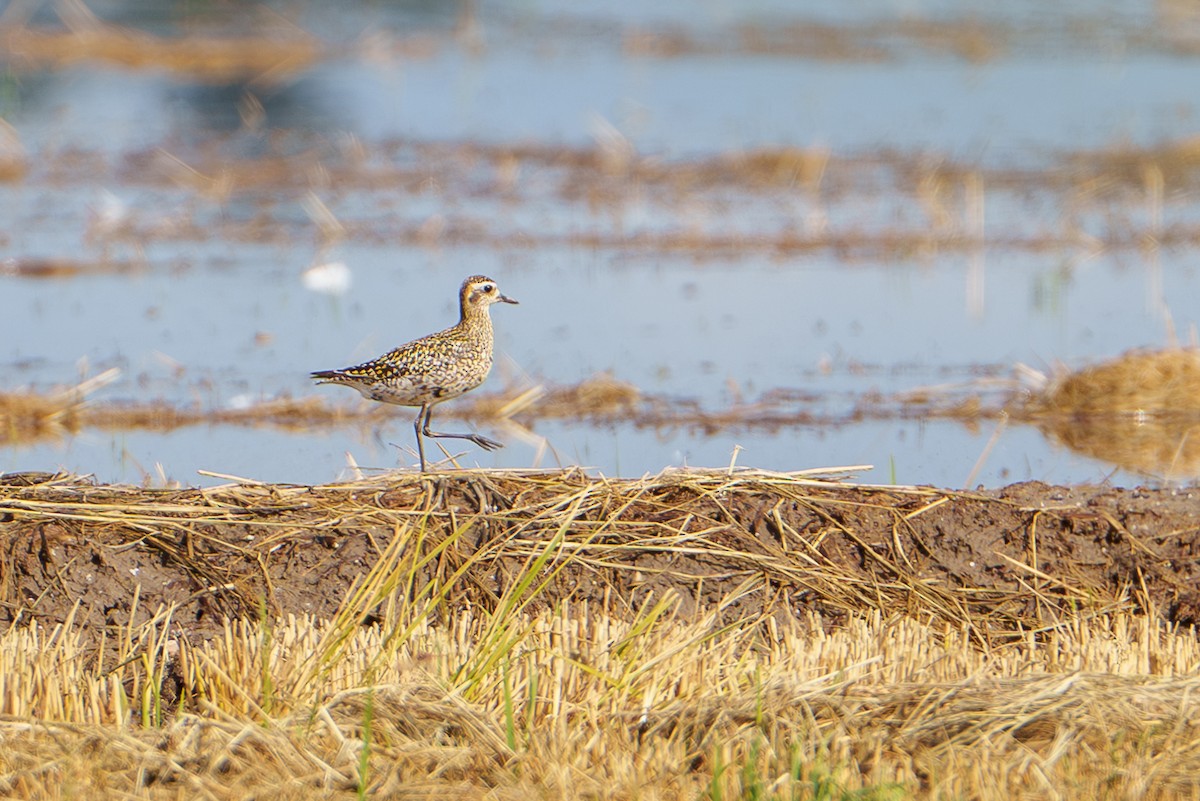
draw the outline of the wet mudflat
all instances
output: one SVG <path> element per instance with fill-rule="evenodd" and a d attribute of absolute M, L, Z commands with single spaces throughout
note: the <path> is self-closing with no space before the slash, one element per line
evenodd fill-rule
<path fill-rule="evenodd" d="M 208 638 L 220 631 L 223 617 L 252 618 L 256 615 L 334 617 L 360 578 L 400 546 L 411 560 L 438 553 L 414 578 L 436 586 L 456 575 L 446 602 L 491 610 L 535 555 L 549 546 L 567 559 L 537 598 L 538 607 L 583 602 L 626 616 L 653 600 L 675 598 L 686 615 L 704 616 L 718 607 L 728 620 L 821 616 L 831 624 L 872 610 L 885 614 L 901 609 L 947 623 L 969 622 L 982 640 L 1002 642 L 1088 609 L 1107 612 L 1123 609 L 1152 614 L 1170 625 L 1194 626 L 1200 613 L 1200 568 L 1194 556 L 1200 540 L 1200 507 L 1195 490 L 1070 488 L 1027 483 L 990 491 L 956 492 L 931 488 L 869 486 L 778 474 L 678 471 L 640 480 L 598 480 L 580 473 L 463 471 L 424 477 L 399 476 L 328 486 L 233 485 L 203 490 L 145 490 L 91 484 L 72 477 L 30 476 L 6 478 L 0 508 L 5 520 L 5 607 L 9 618 L 59 624 L 73 618 L 98 637 L 120 616 L 130 612 L 136 586 L 138 624 L 165 605 L 174 607 L 173 621 L 189 636 Z"/>

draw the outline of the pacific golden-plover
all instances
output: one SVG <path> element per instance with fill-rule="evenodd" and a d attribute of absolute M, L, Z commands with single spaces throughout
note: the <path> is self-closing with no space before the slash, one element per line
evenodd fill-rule
<path fill-rule="evenodd" d="M 493 359 L 493 330 L 489 310 L 492 304 L 499 302 L 514 304 L 519 302 L 502 294 L 494 279 L 475 274 L 464 281 L 459 291 L 460 319 L 454 326 L 403 345 L 374 360 L 344 369 L 313 372 L 311 377 L 321 383 L 332 383 L 352 387 L 369 399 L 381 402 L 421 408 L 414 423 L 422 473 L 427 470 L 422 437 L 468 439 L 487 451 L 501 448 L 502 444 L 477 434 L 434 433 L 429 429 L 432 406 L 458 396 L 480 385 L 489 374 Z"/>

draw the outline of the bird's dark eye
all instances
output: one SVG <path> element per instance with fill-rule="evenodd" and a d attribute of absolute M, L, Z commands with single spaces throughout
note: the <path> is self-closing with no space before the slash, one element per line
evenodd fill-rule
<path fill-rule="evenodd" d="M 484 284 L 481 288 L 483 292 L 487 293 L 491 293 L 495 291 L 495 285 L 491 284 Z"/>

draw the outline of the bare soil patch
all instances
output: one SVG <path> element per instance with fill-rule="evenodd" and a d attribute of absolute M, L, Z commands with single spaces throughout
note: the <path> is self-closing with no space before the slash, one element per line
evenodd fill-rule
<path fill-rule="evenodd" d="M 0 620 L 62 622 L 71 614 L 97 636 L 167 603 L 177 606 L 173 620 L 188 636 L 203 639 L 217 634 L 225 617 L 255 619 L 301 613 L 329 618 L 401 531 L 418 526 L 428 555 L 421 578 L 447 587 L 445 609 L 474 605 L 490 611 L 521 569 L 557 535 L 565 565 L 536 600 L 547 607 L 570 598 L 625 617 L 667 595 L 677 596 L 685 613 L 719 610 L 729 621 L 799 616 L 814 610 L 833 626 L 850 615 L 905 612 L 923 621 L 969 622 L 976 636 L 996 642 L 1091 611 L 1137 610 L 1186 628 L 1200 617 L 1200 499 L 1195 490 L 1058 487 L 1032 483 L 968 493 L 931 488 L 871 486 L 755 472 L 671 472 L 643 480 L 606 480 L 577 472 L 533 473 L 465 470 L 438 474 L 393 474 L 368 481 L 326 486 L 234 485 L 210 489 L 158 490 L 96 484 L 74 477 L 14 473 L 0 478 Z"/>

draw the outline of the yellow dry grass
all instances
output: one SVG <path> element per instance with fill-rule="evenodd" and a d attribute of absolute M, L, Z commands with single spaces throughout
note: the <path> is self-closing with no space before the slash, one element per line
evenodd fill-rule
<path fill-rule="evenodd" d="M 48 594 L 136 549 L 188 567 L 205 596 L 250 585 L 228 567 L 237 558 L 269 575 L 276 563 L 298 560 L 297 548 L 329 550 L 374 542 L 356 576 L 333 613 L 320 618 L 278 612 L 267 595 L 254 613 L 223 622 L 210 639 L 193 636 L 171 604 L 143 615 L 138 594 L 110 610 L 100 630 L 85 627 L 83 605 L 58 627 L 20 621 L 0 638 L 0 795 L 19 798 L 136 798 L 823 799 L 1200 798 L 1200 642 L 1195 631 L 1162 624 L 1150 596 L 1115 601 L 1040 558 L 1032 531 L 1019 572 L 1022 591 L 953 586 L 905 563 L 921 554 L 900 544 L 925 517 L 981 498 L 926 488 L 860 488 L 801 475 L 688 471 L 629 481 L 585 480 L 578 474 L 465 471 L 451 475 L 385 479 L 322 487 L 252 485 L 178 491 L 92 486 L 64 476 L 33 486 L 4 485 L 3 510 L 11 539 L 43 550 Z M 743 536 L 749 507 L 774 518 L 787 547 L 767 547 Z M 829 558 L 827 544 L 842 535 L 884 566 L 878 574 Z M 878 510 L 896 543 L 890 547 L 848 520 L 848 510 Z M 1063 508 L 1025 510 L 1039 531 L 1063 526 L 1078 511 Z M 778 513 L 799 506 L 813 509 L 826 524 L 800 533 Z M 836 619 L 795 612 L 793 591 L 818 595 Z M 66 549 L 73 535 L 101 544 L 96 561 Z M 688 558 L 725 572 L 689 576 Z M 632 574 L 639 593 L 623 593 L 613 576 Z M 703 585 L 733 587 L 698 604 Z M 37 613 L 37 600 L 13 596 L 9 602 Z M 1082 518 L 1070 524 L 1083 541 Z"/>
<path fill-rule="evenodd" d="M 26 443 L 41 440 L 56 440 L 90 427 L 112 430 L 136 430 L 170 431 L 183 427 L 207 423 L 248 426 L 271 425 L 284 429 L 310 429 L 314 427 L 344 424 L 350 421 L 370 422 L 383 420 L 389 411 L 378 408 L 332 406 L 315 397 L 298 399 L 284 398 L 263 401 L 249 408 L 208 410 L 190 407 L 177 407 L 161 401 L 142 403 L 100 403 L 87 400 L 91 394 L 118 377 L 120 371 L 114 368 L 74 385 L 43 393 L 25 390 L 0 393 L 0 443 Z M 491 408 L 485 399 L 480 408 L 481 416 L 487 416 Z"/>
<path fill-rule="evenodd" d="M 1174 480 L 1200 476 L 1200 350 L 1181 348 L 1158 350 L 1135 350 L 1111 360 L 1058 376 L 1024 410 L 1047 435 L 1076 451 L 1135 472 Z"/>
<path fill-rule="evenodd" d="M 256 36 L 230 37 L 194 35 L 166 37 L 139 30 L 108 24 L 95 17 L 80 3 L 64 3 L 66 27 L 45 27 L 4 20 L 0 27 L 0 46 L 5 64 L 10 68 L 61 69 L 84 62 L 98 61 L 133 69 L 160 69 L 184 75 L 191 79 L 217 84 L 245 81 L 266 86 L 285 80 L 316 62 L 324 55 L 324 49 L 317 39 L 292 28 L 283 36 Z"/>
<path fill-rule="evenodd" d="M 751 22 L 724 26 L 713 35 L 692 31 L 685 26 L 639 26 L 622 30 L 624 51 L 640 58 L 760 56 L 860 63 L 898 60 L 919 53 L 980 64 L 1017 56 L 1052 54 L 1061 58 L 1064 52 L 1123 52 L 1127 50 L 1147 50 L 1166 55 L 1191 55 L 1197 51 L 1196 41 L 1189 34 L 1195 22 L 1195 8 L 1183 3 L 1159 2 L 1144 19 L 1119 19 L 1111 14 L 1093 17 L 1086 13 L 1059 18 L 1046 15 L 1019 20 L 972 13 L 929 16 L 916 13 L 865 19 L 831 20 L 815 16 L 794 22 L 776 21 L 769 25 Z"/>
<path fill-rule="evenodd" d="M 358 626 L 357 610 L 334 622 L 299 618 L 227 624 L 223 636 L 196 644 L 174 631 L 169 609 L 127 635 L 108 659 L 82 646 L 77 628 L 16 628 L 0 637 L 0 792 L 18 798 L 350 798 L 359 793 L 384 798 L 626 799 L 767 798 L 787 799 L 900 798 L 1191 798 L 1200 793 L 1200 646 L 1193 631 L 1171 631 L 1144 617 L 1125 614 L 1073 620 L 996 649 L 981 649 L 964 629 L 872 614 L 831 630 L 817 617 L 787 624 L 720 626 L 714 614 L 683 618 L 665 601 L 624 622 L 570 603 L 536 614 L 461 609 L 442 622 L 424 616 L 396 594 L 384 598 L 388 611 L 377 625 Z"/>
<path fill-rule="evenodd" d="M 59 439 L 67 434 L 77 432 L 83 424 L 81 417 L 86 407 L 86 399 L 92 393 L 115 380 L 119 375 L 119 370 L 114 368 L 82 381 L 76 385 L 45 393 L 26 391 L 0 393 L 0 442 L 22 442 L 40 439 Z"/>
<path fill-rule="evenodd" d="M 693 400 L 651 394 L 608 374 L 598 374 L 572 385 L 529 384 L 463 398 L 438 412 L 448 418 L 481 420 L 508 430 L 511 435 L 540 443 L 535 431 L 538 420 L 564 419 L 666 430 L 681 429 L 711 434 L 728 429 L 770 431 L 797 425 L 829 425 L 864 419 L 933 418 L 958 420 L 969 426 L 997 418 L 1036 425 L 1045 435 L 1077 452 L 1143 475 L 1175 480 L 1200 477 L 1200 351 L 1183 347 L 1160 350 L 1134 350 L 1112 360 L 1055 376 L 1031 396 L 1022 395 L 1015 379 L 998 377 L 910 390 L 893 396 L 867 395 L 851 408 L 830 414 L 819 395 L 808 396 L 783 389 L 769 390 L 753 401 L 737 401 L 724 408 L 706 408 Z M 196 425 L 271 426 L 291 431 L 334 426 L 376 427 L 395 417 L 410 418 L 411 411 L 368 402 L 330 403 L 321 397 L 279 397 L 238 409 L 179 407 L 163 401 L 114 403 L 85 400 L 100 387 L 116 379 L 115 370 L 72 386 L 48 392 L 0 392 L 0 442 L 19 443 L 58 439 L 84 429 L 169 431 Z"/>
<path fill-rule="evenodd" d="M 999 405 L 981 406 L 978 395 L 960 396 L 972 386 L 910 392 L 894 397 L 874 395 L 861 399 L 853 409 L 831 413 L 820 402 L 824 396 L 782 389 L 770 390 L 751 402 L 738 400 L 725 407 L 707 408 L 695 400 L 648 393 L 609 374 L 598 374 L 571 385 L 522 384 L 490 393 L 471 394 L 439 409 L 439 417 L 485 421 L 512 430 L 516 436 L 534 438 L 535 421 L 563 419 L 665 430 L 682 429 L 711 433 L 732 428 L 775 431 L 790 425 L 829 425 L 864 419 L 890 419 L 917 414 L 968 420 L 999 414 Z M 379 426 L 394 418 L 411 419 L 415 411 L 366 401 L 330 402 L 324 396 L 276 397 L 239 409 L 179 406 L 163 401 L 135 402 L 82 401 L 99 386 L 89 379 L 77 386 L 41 393 L 26 391 L 0 392 L 0 442 L 27 442 L 58 438 L 81 429 L 170 431 L 194 425 L 271 426 L 287 430 L 306 430 L 334 426 Z"/>
<path fill-rule="evenodd" d="M 778 259 L 816 251 L 835 252 L 841 260 L 926 261 L 947 254 L 996 250 L 1067 255 L 1067 262 L 1106 251 L 1143 252 L 1147 247 L 1190 248 L 1200 242 L 1200 227 L 1183 212 L 1185 200 L 1200 180 L 1197 142 L 1185 139 L 1141 147 L 1118 145 L 1100 150 L 1066 152 L 1045 167 L 1021 169 L 960 161 L 947 154 L 877 150 L 843 155 L 822 146 L 751 149 L 670 161 L 637 152 L 617 131 L 594 147 L 486 144 L 474 141 L 371 143 L 350 139 L 295 152 L 272 149 L 253 158 L 234 158 L 216 142 L 177 152 L 150 147 L 113 159 L 106 155 L 23 148 L 14 131 L 10 146 L 0 148 L 0 179 L 90 185 L 100 179 L 113 186 L 166 188 L 221 204 L 234 200 L 259 204 L 262 214 L 253 217 L 204 215 L 182 202 L 169 218 L 133 207 L 111 230 L 96 229 L 96 238 L 110 244 L 223 239 L 233 242 L 291 242 L 315 222 L 321 237 L 417 247 L 476 245 L 524 250 L 534 246 L 610 249 L 623 254 L 670 254 L 699 260 L 744 258 L 751 253 Z M 589 226 L 520 228 L 476 205 L 479 183 L 490 185 L 506 204 L 568 203 L 592 217 Z M 335 199 L 342 194 L 370 194 L 381 206 L 396 206 L 396 196 L 419 195 L 435 183 L 447 197 L 467 201 L 433 213 L 362 216 Z M 278 215 L 274 199 L 279 191 L 311 192 L 328 214 L 300 220 Z M 984 213 L 986 208 L 1006 207 L 1016 196 L 1058 211 L 1039 226 Z M 865 226 L 853 222 L 882 202 L 894 208 L 886 224 Z M 627 210 L 648 207 L 655 224 L 626 230 Z M 717 210 L 744 203 L 747 211 L 728 226 Z M 247 126 L 255 125 L 253 108 L 246 109 Z M 69 269 L 94 269 L 95 265 L 64 265 Z"/>
<path fill-rule="evenodd" d="M 1038 403 L 1038 409 L 1048 412 L 1075 415 L 1100 414 L 1150 414 L 1164 412 L 1200 414 L 1200 351 L 1180 348 L 1161 350 L 1135 350 L 1116 358 L 1063 375 L 1053 382 Z"/>

